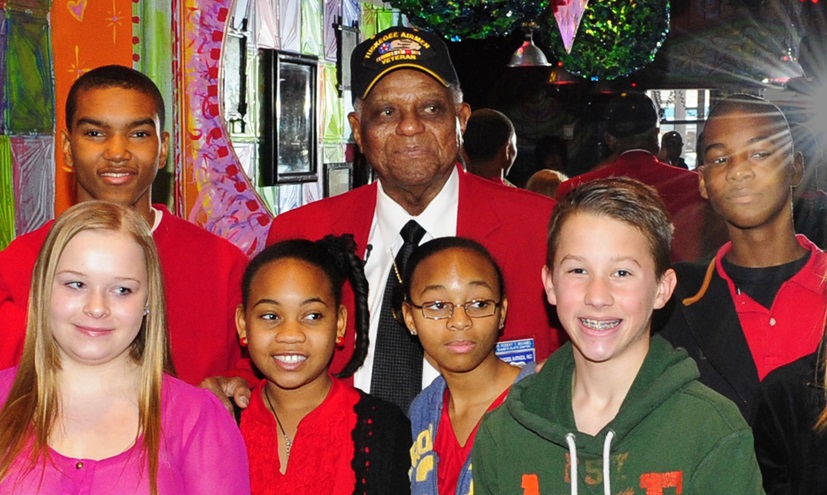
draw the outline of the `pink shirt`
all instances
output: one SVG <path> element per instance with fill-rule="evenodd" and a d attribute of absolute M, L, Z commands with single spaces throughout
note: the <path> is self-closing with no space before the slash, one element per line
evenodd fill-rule
<path fill-rule="evenodd" d="M 246 451 L 241 435 L 232 417 L 209 391 L 192 386 L 170 376 L 165 376 L 162 386 L 162 441 L 160 449 L 157 488 L 161 495 L 195 495 L 199 494 L 246 495 L 250 493 L 249 472 Z M 134 446 L 128 450 L 111 458 L 97 460 L 68 458 L 51 450 L 49 461 L 24 474 L 13 467 L 10 475 L 0 482 L 0 494 L 52 493 L 85 495 L 108 494 L 150 494 L 148 476 L 140 447 Z M 5 404 L 17 367 L 0 371 L 0 402 Z M 25 451 L 19 458 L 27 456 Z"/>

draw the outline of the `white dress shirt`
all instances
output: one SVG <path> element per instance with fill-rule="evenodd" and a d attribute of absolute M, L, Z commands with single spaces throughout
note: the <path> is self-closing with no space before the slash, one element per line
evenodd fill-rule
<path fill-rule="evenodd" d="M 365 270 L 369 286 L 368 304 L 370 313 L 369 348 L 364 364 L 354 375 L 354 385 L 364 391 L 370 391 L 376 339 L 384 291 L 396 254 L 404 242 L 400 235 L 401 228 L 411 219 L 416 220 L 426 232 L 420 244 L 437 237 L 456 236 L 459 192 L 459 171 L 455 167 L 443 188 L 420 215 L 412 216 L 384 192 L 380 180 L 378 184 L 377 201 L 368 241 Z M 426 386 L 438 376 L 439 372 L 424 359 L 422 388 Z"/>

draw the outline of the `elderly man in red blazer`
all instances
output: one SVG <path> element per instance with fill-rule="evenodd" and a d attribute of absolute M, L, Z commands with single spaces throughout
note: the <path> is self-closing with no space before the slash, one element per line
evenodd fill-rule
<path fill-rule="evenodd" d="M 348 116 L 355 140 L 379 178 L 376 183 L 278 215 L 271 228 L 267 244 L 294 237 L 316 239 L 328 234 L 352 233 L 366 262 L 365 269 L 370 286 L 371 342 L 367 359 L 354 378 L 355 385 L 406 408 L 413 396 L 394 398 L 377 391 L 376 366 L 386 350 L 379 322 L 384 290 L 401 246 L 405 243 L 399 231 L 412 219 L 425 231 L 417 244 L 436 237 L 455 235 L 473 238 L 489 249 L 504 273 L 509 312 L 497 351 L 502 358 L 519 363 L 545 358 L 560 345 L 560 337 L 550 322 L 540 279 L 545 253 L 546 226 L 555 202 L 538 195 L 499 185 L 467 173 L 457 162 L 462 135 L 471 110 L 463 101 L 458 79 L 444 42 L 430 32 L 395 26 L 358 45 L 352 56 L 352 85 L 355 111 Z M 411 378 L 419 390 L 437 374 L 426 362 L 423 371 L 403 365 L 395 373 L 400 381 Z M 334 355 L 333 371 L 339 370 L 353 352 L 352 330 L 342 349 Z M 352 315 L 353 297 L 349 290 L 342 296 Z M 394 390 L 404 386 L 400 383 L 393 383 Z"/>

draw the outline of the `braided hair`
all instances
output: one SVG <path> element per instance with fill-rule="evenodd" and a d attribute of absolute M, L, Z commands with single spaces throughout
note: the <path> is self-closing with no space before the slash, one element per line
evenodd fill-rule
<path fill-rule="evenodd" d="M 350 281 L 355 297 L 355 346 L 353 355 L 346 365 L 336 376 L 341 379 L 351 376 L 363 363 L 368 351 L 369 339 L 368 283 L 364 273 L 364 263 L 356 254 L 356 245 L 352 233 L 339 236 L 329 235 L 317 241 L 298 239 L 287 240 L 269 246 L 251 260 L 246 269 L 242 281 L 242 305 L 247 306 L 253 280 L 260 270 L 271 263 L 281 259 L 290 258 L 303 261 L 320 268 L 330 280 L 336 305 L 341 304 L 342 288 L 345 281 Z"/>

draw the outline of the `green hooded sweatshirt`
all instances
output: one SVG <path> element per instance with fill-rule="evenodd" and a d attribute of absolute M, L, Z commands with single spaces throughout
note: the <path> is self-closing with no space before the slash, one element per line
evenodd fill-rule
<path fill-rule="evenodd" d="M 477 435 L 473 452 L 474 493 L 504 495 L 589 495 L 744 495 L 763 494 L 761 477 L 755 456 L 751 431 L 734 404 L 700 383 L 696 363 L 682 350 L 676 350 L 659 336 L 653 336 L 648 353 L 616 417 L 594 437 L 576 429 L 572 405 L 573 350 L 570 342 L 553 354 L 539 373 L 513 385 L 504 405 L 484 418 Z"/>

